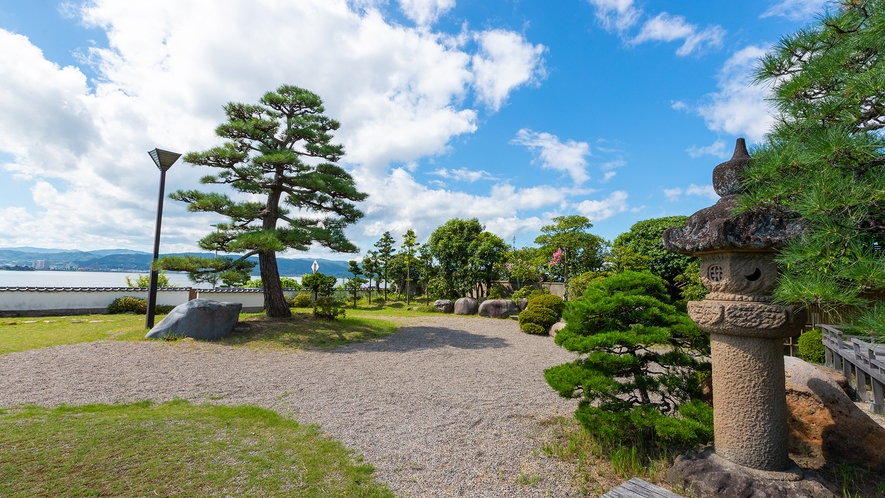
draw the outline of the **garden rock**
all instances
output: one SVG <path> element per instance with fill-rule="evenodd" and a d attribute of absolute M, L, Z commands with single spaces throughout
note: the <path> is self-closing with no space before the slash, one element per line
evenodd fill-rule
<path fill-rule="evenodd" d="M 169 336 L 189 337 L 196 339 L 211 340 L 223 337 L 231 332 L 237 324 L 242 305 L 241 303 L 230 303 L 201 299 L 195 299 L 176 307 L 147 334 L 144 338 L 161 338 Z"/>
<path fill-rule="evenodd" d="M 560 320 L 559 322 L 555 323 L 550 327 L 549 334 L 550 336 L 555 338 L 558 332 L 567 326 L 565 321 Z"/>
<path fill-rule="evenodd" d="M 479 308 L 479 304 L 477 300 L 473 298 L 464 297 L 455 301 L 454 306 L 454 314 L 459 315 L 472 315 L 477 314 Z"/>
<path fill-rule="evenodd" d="M 786 388 L 790 451 L 797 454 L 809 454 L 813 457 L 822 458 L 829 464 L 847 464 L 880 472 L 885 472 L 885 429 L 862 412 L 833 377 L 835 372 L 825 367 L 813 365 L 797 358 L 785 357 Z"/>
<path fill-rule="evenodd" d="M 434 306 L 438 312 L 445 313 L 453 313 L 454 309 L 454 303 L 450 300 L 445 299 L 439 300 L 434 301 Z"/>
<path fill-rule="evenodd" d="M 506 299 L 491 299 L 483 302 L 479 307 L 478 311 L 479 315 L 492 318 L 509 318 L 510 316 L 519 312 L 517 305 L 512 300 Z"/>
<path fill-rule="evenodd" d="M 518 301 L 517 305 L 520 312 L 526 309 L 528 305 L 528 299 L 526 298 L 522 298 Z"/>

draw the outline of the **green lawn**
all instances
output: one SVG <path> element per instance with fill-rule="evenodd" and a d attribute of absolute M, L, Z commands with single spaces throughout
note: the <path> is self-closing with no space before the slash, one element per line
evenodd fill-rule
<path fill-rule="evenodd" d="M 66 317 L 32 317 L 0 318 L 0 354 L 22 351 L 58 345 L 79 343 L 105 339 L 130 340 L 142 338 L 146 332 L 144 328 L 145 315 L 82 315 Z"/>
<path fill-rule="evenodd" d="M 145 402 L 123 405 L 93 405 L 55 408 L 23 407 L 0 410 L 0 492 L 1 496 L 253 496 L 358 497 L 394 496 L 385 486 L 372 481 L 373 467 L 363 463 L 341 444 L 322 435 L 316 426 L 306 426 L 268 410 L 251 406 L 232 407 L 190 404 L 182 400 L 156 405 Z"/>

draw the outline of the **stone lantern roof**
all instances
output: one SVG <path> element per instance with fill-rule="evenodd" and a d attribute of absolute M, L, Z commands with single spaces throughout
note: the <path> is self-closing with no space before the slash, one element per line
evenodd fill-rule
<path fill-rule="evenodd" d="M 713 189 L 722 197 L 715 205 L 698 211 L 691 216 L 684 227 L 667 229 L 663 235 L 664 246 L 670 251 L 690 255 L 727 251 L 773 252 L 783 247 L 788 240 L 802 234 L 805 226 L 797 215 L 783 210 L 761 209 L 745 212 L 736 216 L 731 215 L 737 204 L 737 197 L 741 193 L 745 167 L 752 159 L 747 150 L 744 138 L 738 138 L 733 156 L 730 160 L 720 164 L 713 171 Z"/>

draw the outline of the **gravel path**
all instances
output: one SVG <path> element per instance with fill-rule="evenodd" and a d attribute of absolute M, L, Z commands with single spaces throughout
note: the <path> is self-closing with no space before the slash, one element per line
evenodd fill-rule
<path fill-rule="evenodd" d="M 345 346 L 330 351 L 274 352 L 195 342 L 95 342 L 0 355 L 0 407 L 29 403 L 47 406 L 151 399 L 161 401 L 177 398 L 232 404 L 254 404 L 297 415 L 299 422 L 320 424 L 325 433 L 362 454 L 376 469 L 376 479 L 387 484 L 400 496 L 576 496 L 569 465 L 543 455 L 540 449 L 546 433 L 540 422 L 552 416 L 573 414 L 577 402 L 559 398 L 544 382 L 542 369 L 576 358 L 548 338 L 521 334 L 515 321 L 447 316 L 407 320 L 396 333 L 382 340 Z"/>

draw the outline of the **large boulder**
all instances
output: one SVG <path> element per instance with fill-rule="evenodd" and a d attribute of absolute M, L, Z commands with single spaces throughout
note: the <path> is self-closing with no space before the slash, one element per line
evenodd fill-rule
<path fill-rule="evenodd" d="M 230 303 L 201 299 L 195 299 L 174 308 L 168 315 L 149 331 L 145 338 L 162 338 L 168 336 L 189 337 L 197 339 L 211 340 L 223 337 L 231 332 L 237 324 L 242 305 L 241 303 Z"/>
<path fill-rule="evenodd" d="M 885 472 L 885 429 L 874 421 L 855 404 L 839 384 L 848 382 L 842 376 L 828 368 L 810 364 L 797 358 L 785 357 L 786 392 L 789 433 L 789 448 L 792 453 L 822 458 L 829 464 L 843 463 L 880 472 Z M 842 378 L 837 381 L 834 376 Z"/>
<path fill-rule="evenodd" d="M 454 303 L 450 300 L 444 299 L 434 301 L 434 306 L 438 312 L 445 313 L 453 313 L 454 309 Z"/>
<path fill-rule="evenodd" d="M 472 315 L 477 314 L 479 306 L 477 299 L 466 297 L 462 297 L 455 301 L 454 306 L 454 314 L 461 315 Z"/>
<path fill-rule="evenodd" d="M 506 299 L 491 299 L 483 302 L 479 307 L 478 314 L 482 316 L 493 318 L 509 318 L 511 315 L 518 314 L 519 310 L 516 304 L 512 300 Z"/>

